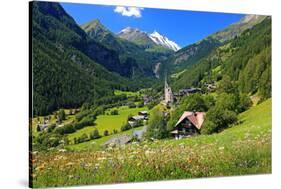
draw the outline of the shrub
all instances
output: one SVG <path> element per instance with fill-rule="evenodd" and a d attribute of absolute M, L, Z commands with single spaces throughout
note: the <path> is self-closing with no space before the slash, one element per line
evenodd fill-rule
<path fill-rule="evenodd" d="M 151 114 L 148 125 L 146 133 L 146 137 L 149 138 L 161 139 L 167 137 L 168 135 L 168 133 L 166 125 L 166 121 L 163 113 L 159 108 L 155 108 L 151 113 Z"/>
<path fill-rule="evenodd" d="M 88 141 L 89 139 L 87 135 L 87 134 L 84 133 L 84 134 L 80 136 L 77 140 L 78 143 L 80 143 Z"/>
<path fill-rule="evenodd" d="M 238 112 L 239 100 L 239 96 L 238 94 L 230 93 L 223 93 L 219 95 L 217 99 L 216 106 L 221 108 L 221 109 L 233 111 Z"/>
<path fill-rule="evenodd" d="M 117 109 L 113 109 L 110 113 L 112 115 L 118 115 L 119 113 Z"/>
<path fill-rule="evenodd" d="M 128 105 L 129 108 L 136 108 L 136 106 L 134 102 L 130 102 Z"/>
<path fill-rule="evenodd" d="M 36 128 L 37 132 L 40 132 L 41 130 L 39 124 L 38 124 Z"/>
<path fill-rule="evenodd" d="M 121 131 L 125 131 L 131 129 L 132 128 L 130 124 L 128 123 L 127 123 L 122 126 L 121 127 Z"/>
<path fill-rule="evenodd" d="M 91 135 L 90 136 L 91 139 L 97 139 L 101 137 L 99 133 L 98 129 L 95 129 Z"/>
<path fill-rule="evenodd" d="M 212 134 L 216 129 L 216 124 L 213 124 L 215 123 L 209 120 L 206 120 L 204 123 L 204 124 L 200 132 L 202 133 L 200 134 Z"/>
<path fill-rule="evenodd" d="M 62 139 L 62 135 L 51 133 L 41 133 L 38 137 L 36 141 L 37 141 L 40 146 L 42 146 L 42 148 L 49 148 L 58 146 L 61 139 Z"/>
<path fill-rule="evenodd" d="M 109 135 L 109 131 L 107 130 L 104 131 L 104 136 L 108 136 Z"/>
<path fill-rule="evenodd" d="M 62 109 L 60 109 L 58 113 L 58 117 L 59 121 L 65 120 L 66 116 L 65 115 L 65 111 Z"/>
<path fill-rule="evenodd" d="M 68 124 L 62 127 L 59 127 L 55 129 L 55 132 L 61 134 L 61 135 L 65 134 L 74 133 L 76 131 L 73 125 L 72 124 Z"/>
<path fill-rule="evenodd" d="M 75 118 L 78 122 L 79 121 L 84 117 L 91 113 L 91 111 L 89 110 L 86 110 L 82 111 L 76 114 Z"/>
<path fill-rule="evenodd" d="M 49 132 L 51 132 L 56 128 L 56 124 L 51 124 L 49 127 L 48 125 L 47 132 L 51 133 Z"/>
<path fill-rule="evenodd" d="M 158 103 L 155 101 L 153 101 L 149 103 L 148 102 L 147 106 L 149 110 L 156 106 Z"/>
<path fill-rule="evenodd" d="M 245 95 L 246 94 L 241 94 L 239 97 L 239 101 L 238 112 L 242 112 L 248 109 L 252 106 L 252 101 L 249 96 Z"/>
<path fill-rule="evenodd" d="M 113 134 L 117 134 L 118 132 L 118 130 L 114 129 L 113 132 Z"/>
<path fill-rule="evenodd" d="M 219 132 L 224 129 L 228 127 L 230 126 L 228 125 L 235 123 L 237 120 L 237 114 L 233 111 L 225 109 L 219 106 L 215 106 L 215 107 L 210 108 L 206 115 L 206 120 L 202 128 L 201 132 L 204 134 L 211 134 L 217 132 Z"/>
<path fill-rule="evenodd" d="M 181 107 L 186 111 L 194 111 L 192 110 L 199 111 L 203 111 L 203 112 L 208 110 L 208 108 L 202 95 L 198 94 L 193 94 L 188 96 L 187 96 L 183 99 L 181 103 Z"/>
<path fill-rule="evenodd" d="M 137 107 L 140 108 L 144 107 L 144 102 L 143 101 L 139 101 L 141 102 L 137 103 Z"/>
<path fill-rule="evenodd" d="M 94 125 L 95 119 L 95 117 L 89 115 L 83 118 L 83 119 L 78 122 L 74 124 L 74 128 L 77 130 L 84 128 L 86 126 Z"/>

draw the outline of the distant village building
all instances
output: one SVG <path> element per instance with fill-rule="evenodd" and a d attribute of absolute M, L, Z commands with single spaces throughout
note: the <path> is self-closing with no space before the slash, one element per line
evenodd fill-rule
<path fill-rule="evenodd" d="M 199 88 L 185 88 L 187 89 L 183 89 L 179 90 L 179 93 L 177 93 L 181 96 L 182 96 L 198 93 L 202 93 L 202 90 Z"/>
<path fill-rule="evenodd" d="M 144 105 L 146 105 L 152 101 L 152 98 L 147 95 L 144 95 L 143 97 Z"/>
<path fill-rule="evenodd" d="M 144 116 L 144 119 L 148 119 L 149 114 L 148 111 L 142 111 L 138 112 L 139 117 L 140 116 Z"/>
<path fill-rule="evenodd" d="M 44 122 L 42 123 L 39 122 L 37 125 L 37 129 L 38 127 L 40 131 L 42 131 L 46 129 L 46 128 L 50 125 Z"/>
<path fill-rule="evenodd" d="M 166 79 L 165 78 L 164 93 L 164 101 L 166 105 L 170 105 L 173 104 L 174 100 L 174 98 L 171 87 L 169 86 Z"/>
<path fill-rule="evenodd" d="M 174 127 L 174 130 L 170 133 L 177 139 L 184 137 L 196 134 L 200 134 L 200 131 L 204 121 L 205 116 L 205 112 L 193 112 L 188 111 L 184 112 Z"/>
<path fill-rule="evenodd" d="M 211 92 L 215 90 L 216 88 L 215 84 L 211 83 L 205 83 L 205 88 L 206 86 L 207 90 Z"/>
<path fill-rule="evenodd" d="M 148 120 L 148 115 L 149 117 L 148 111 L 142 111 L 138 112 L 138 115 L 133 116 L 128 119 L 128 121 L 129 125 L 133 127 L 137 125 L 138 123 L 138 122 L 146 120 Z"/>

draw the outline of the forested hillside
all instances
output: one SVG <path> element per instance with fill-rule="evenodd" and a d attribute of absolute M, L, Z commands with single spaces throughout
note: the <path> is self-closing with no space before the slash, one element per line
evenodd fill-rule
<path fill-rule="evenodd" d="M 194 86 L 202 86 L 206 83 L 211 83 L 215 82 L 218 86 L 226 83 L 231 80 L 238 90 L 243 93 L 253 94 L 258 93 L 261 97 L 266 98 L 271 97 L 271 18 L 267 17 L 266 19 L 252 28 L 246 30 L 240 35 L 229 41 L 223 45 L 218 47 L 211 52 L 210 55 L 200 59 L 197 63 L 187 69 L 176 77 L 173 82 L 173 88 L 177 89 Z"/>
<path fill-rule="evenodd" d="M 129 89 L 134 90 L 149 83 L 144 79 L 135 83 L 133 81 L 129 82 L 126 78 L 122 78 L 119 74 L 124 75 L 130 74 L 133 65 L 130 63 L 125 66 L 120 63 L 118 55 L 115 51 L 109 49 L 95 41 L 90 39 L 87 35 L 62 8 L 58 3 L 34 2 L 32 5 L 32 53 L 33 89 L 33 113 L 36 115 L 46 114 L 59 108 L 78 107 L 87 101 L 93 101 L 102 97 L 113 95 L 113 89 Z"/>
<path fill-rule="evenodd" d="M 119 36 L 115 34 L 108 29 L 98 20 L 94 20 L 80 26 L 87 33 L 90 38 L 99 42 L 106 46 L 108 48 L 114 50 L 119 53 L 120 62 L 125 65 L 133 64 L 133 69 L 129 76 L 134 77 L 141 77 L 144 75 L 147 77 L 154 77 L 153 68 L 156 62 L 163 60 L 173 53 L 171 50 L 152 44 L 154 50 L 149 50 L 144 46 L 119 37 Z M 156 49 L 160 49 L 157 51 Z"/>

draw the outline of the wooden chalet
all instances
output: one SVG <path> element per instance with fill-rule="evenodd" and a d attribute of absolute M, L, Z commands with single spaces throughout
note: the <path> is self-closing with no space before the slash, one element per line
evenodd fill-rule
<path fill-rule="evenodd" d="M 184 137 L 196 134 L 200 134 L 200 131 L 204 121 L 205 113 L 206 112 L 193 112 L 188 111 L 184 112 L 174 127 L 174 130 L 170 133 L 177 139 Z"/>

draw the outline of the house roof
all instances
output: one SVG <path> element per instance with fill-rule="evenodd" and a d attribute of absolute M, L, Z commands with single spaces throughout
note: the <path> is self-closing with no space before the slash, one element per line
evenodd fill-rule
<path fill-rule="evenodd" d="M 140 111 L 139 113 L 143 114 L 147 114 L 149 112 L 147 111 Z"/>
<path fill-rule="evenodd" d="M 198 129 L 201 129 L 203 122 L 204 122 L 205 112 L 195 112 L 185 111 L 180 118 L 176 124 L 175 127 L 180 123 L 186 118 Z"/>
<path fill-rule="evenodd" d="M 137 116 L 133 116 L 132 118 L 137 121 L 137 120 L 141 120 L 145 118 L 144 117 L 143 115 L 135 115 Z"/>

